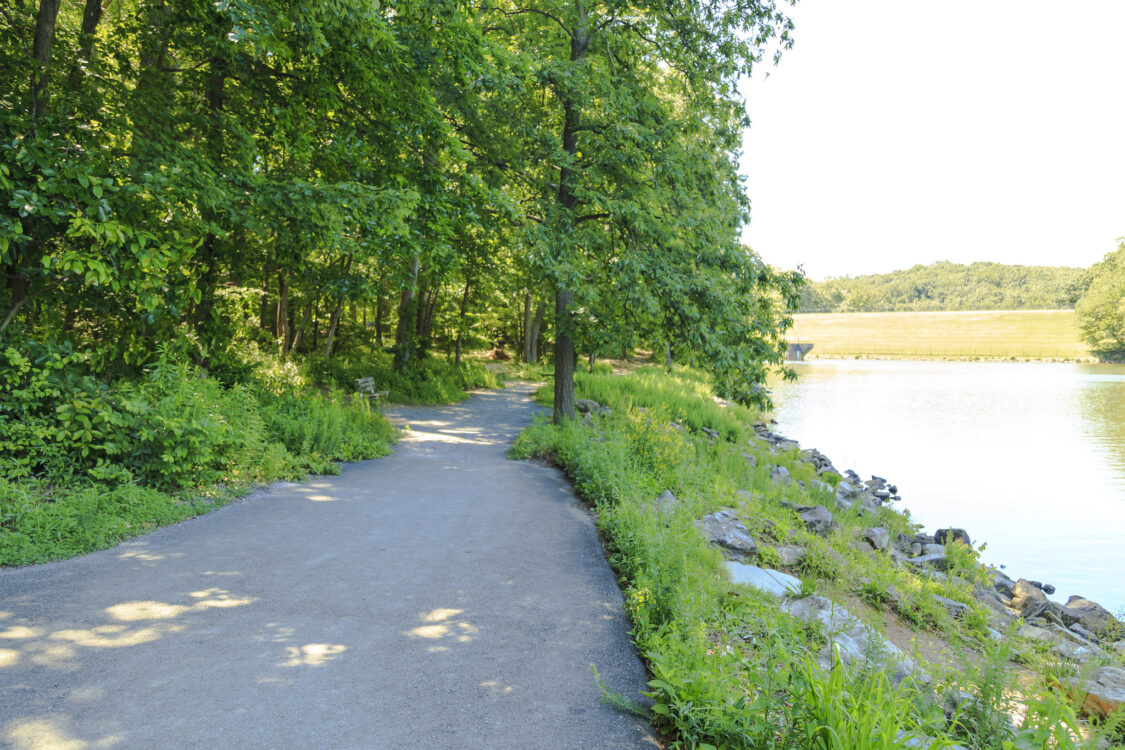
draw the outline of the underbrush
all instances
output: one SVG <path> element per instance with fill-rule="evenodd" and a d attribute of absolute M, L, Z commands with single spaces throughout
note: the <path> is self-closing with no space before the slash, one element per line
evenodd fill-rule
<path fill-rule="evenodd" d="M 479 361 L 464 359 L 460 365 L 439 357 L 427 357 L 415 366 L 409 374 L 394 372 L 391 355 L 382 352 L 368 352 L 361 355 L 325 359 L 321 357 L 310 357 L 303 362 L 302 369 L 307 379 L 323 386 L 347 392 L 355 390 L 355 380 L 372 376 L 376 390 L 390 391 L 386 400 L 395 403 L 422 405 L 448 404 L 467 398 L 469 389 L 502 387 L 501 376 L 489 370 Z"/>
<path fill-rule="evenodd" d="M 208 510 L 258 483 L 339 471 L 335 463 L 385 455 L 396 435 L 392 426 L 363 401 L 336 390 L 311 389 L 296 369 L 281 363 L 247 382 L 225 386 L 197 367 L 163 355 L 138 378 L 104 383 L 87 373 L 84 355 L 64 348 L 29 345 L 0 353 L 0 565 L 21 565 L 80 554 Z"/>
<path fill-rule="evenodd" d="M 881 525 L 894 533 L 915 533 L 908 517 L 883 507 L 876 518 L 834 506 L 832 487 L 808 481 L 816 476 L 795 451 L 779 451 L 754 436 L 755 413 L 715 403 L 702 376 L 682 369 L 667 375 L 655 367 L 627 376 L 577 375 L 576 396 L 611 406 L 612 417 L 587 417 L 555 426 L 542 417 L 520 435 L 511 452 L 512 458 L 546 457 L 565 469 L 580 494 L 595 507 L 611 564 L 621 577 L 635 640 L 652 673 L 644 711 L 677 747 L 752 748 L 964 748 L 998 750 L 1079 747 L 1070 700 L 1041 683 L 1016 687 L 1009 661 L 1012 652 L 992 648 L 987 615 L 970 594 L 980 574 L 972 549 L 951 550 L 952 567 L 945 576 L 922 575 L 892 564 L 887 556 L 857 544 L 863 526 Z M 731 584 L 718 548 L 707 544 L 695 523 L 698 518 L 722 508 L 733 508 L 763 549 L 758 564 L 778 563 L 775 545 L 797 544 L 808 549 L 803 561 L 787 570 L 802 578 L 801 597 L 822 589 L 847 593 L 972 657 L 933 667 L 934 675 L 926 681 L 890 681 L 877 653 L 861 665 L 825 667 L 819 657 L 829 640 L 821 624 L 787 616 L 775 600 L 751 588 Z M 839 527 L 825 538 L 809 532 L 792 507 L 816 504 L 834 508 Z M 1013 692 L 1018 687 L 1028 709 L 1018 734 L 1007 730 Z M 973 697 L 950 715 L 942 708 L 943 695 L 957 691 Z M 954 620 L 937 596 L 968 604 L 968 613 Z M 781 483 L 770 478 L 774 466 L 785 466 L 793 480 Z M 667 489 L 676 495 L 671 505 L 657 499 Z M 707 437 L 704 427 L 727 439 Z"/>

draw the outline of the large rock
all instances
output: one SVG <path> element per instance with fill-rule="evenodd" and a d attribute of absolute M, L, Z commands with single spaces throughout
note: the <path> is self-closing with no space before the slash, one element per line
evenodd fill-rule
<path fill-rule="evenodd" d="M 773 467 L 770 476 L 772 481 L 783 483 L 789 480 L 790 474 L 786 467 L 778 465 Z"/>
<path fill-rule="evenodd" d="M 1013 594 L 1015 582 L 1003 572 L 995 568 L 989 568 L 988 571 L 991 575 L 993 588 L 999 593 L 1010 598 Z"/>
<path fill-rule="evenodd" d="M 859 494 L 859 491 L 850 483 L 846 481 L 841 481 L 836 485 L 835 498 L 837 503 L 846 508 L 850 508 Z"/>
<path fill-rule="evenodd" d="M 781 599 L 799 592 L 801 588 L 801 581 L 795 577 L 778 571 L 732 561 L 727 561 L 725 565 L 734 583 L 747 585 L 771 595 L 776 598 Z"/>
<path fill-rule="evenodd" d="M 587 399 L 576 399 L 574 403 L 575 410 L 580 413 L 587 414 L 596 414 L 602 416 L 612 416 L 612 410 L 607 407 L 601 405 L 595 401 Z"/>
<path fill-rule="evenodd" d="M 833 666 L 833 653 L 839 654 L 840 663 L 847 667 L 854 665 L 864 665 L 873 657 L 887 663 L 890 678 L 896 685 L 911 676 L 920 683 L 929 683 L 929 677 L 917 669 L 915 664 L 889 641 L 854 617 L 843 607 L 822 596 L 812 596 L 785 602 L 781 608 L 790 615 L 805 622 L 819 622 L 823 627 L 828 643 L 818 652 L 818 664 L 826 670 Z"/>
<path fill-rule="evenodd" d="M 707 536 L 710 543 L 718 545 L 726 555 L 737 560 L 744 560 L 756 557 L 759 549 L 757 544 L 750 534 L 748 529 L 733 510 L 726 509 L 708 515 L 696 522 L 697 526 L 702 529 Z"/>
<path fill-rule="evenodd" d="M 831 512 L 822 505 L 816 505 L 814 506 L 802 506 L 797 509 L 798 515 L 804 523 L 807 529 L 811 532 L 823 537 L 827 536 L 833 528 L 834 518 Z"/>
<path fill-rule="evenodd" d="M 672 513 L 679 502 L 678 498 L 669 490 L 666 490 L 653 500 L 652 505 L 653 511 L 659 515 L 669 515 Z"/>
<path fill-rule="evenodd" d="M 1080 694 L 1085 693 L 1083 700 L 1082 708 L 1085 713 L 1092 716 L 1107 717 L 1119 710 L 1125 702 L 1125 669 L 1114 667 L 1104 667 L 1095 670 L 1090 674 L 1090 678 L 1081 685 Z"/>
<path fill-rule="evenodd" d="M 934 535 L 935 543 L 944 545 L 952 541 L 960 541 L 967 545 L 971 545 L 971 540 L 968 534 L 964 529 L 956 528 L 943 528 L 936 531 Z"/>
<path fill-rule="evenodd" d="M 1107 610 L 1097 603 L 1080 596 L 1071 596 L 1063 610 L 1075 618 L 1077 623 L 1100 638 L 1106 635 L 1119 636 L 1122 623 Z"/>
<path fill-rule="evenodd" d="M 1042 615 L 1049 607 L 1049 601 L 1044 593 L 1030 582 L 1021 578 L 1016 583 L 1013 590 L 1011 607 L 1019 612 L 1026 620 Z"/>
<path fill-rule="evenodd" d="M 873 528 L 865 528 L 862 534 L 863 539 L 875 550 L 883 550 L 887 549 L 890 543 L 890 534 L 885 528 L 879 527 Z"/>
<path fill-rule="evenodd" d="M 940 571 L 945 571 L 948 566 L 948 560 L 944 552 L 922 555 L 917 557 L 907 558 L 906 562 L 920 569 L 925 568 L 931 568 Z"/>
<path fill-rule="evenodd" d="M 801 563 L 807 555 L 807 548 L 799 546 L 779 546 L 774 548 L 778 556 L 779 563 L 784 566 L 795 566 Z"/>
<path fill-rule="evenodd" d="M 942 606 L 953 619 L 961 619 L 971 608 L 967 605 L 961 602 L 938 595 L 934 595 L 934 600 Z"/>

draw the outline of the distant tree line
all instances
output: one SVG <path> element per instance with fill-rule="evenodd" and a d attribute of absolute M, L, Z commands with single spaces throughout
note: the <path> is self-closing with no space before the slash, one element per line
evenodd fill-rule
<path fill-rule="evenodd" d="M 982 262 L 965 265 L 944 261 L 928 265 L 920 265 L 891 273 L 839 278 L 807 283 L 801 293 L 801 312 L 946 311 L 975 310 L 1072 309 L 1091 284 L 1091 270 L 1070 267 L 1027 266 Z"/>

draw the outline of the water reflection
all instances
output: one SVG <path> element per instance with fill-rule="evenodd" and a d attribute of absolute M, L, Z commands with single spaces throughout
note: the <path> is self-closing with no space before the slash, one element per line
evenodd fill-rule
<path fill-rule="evenodd" d="M 844 360 L 819 360 L 796 365 L 799 381 L 774 385 L 779 431 L 828 454 L 840 469 L 853 468 L 862 475 L 880 474 L 896 482 L 911 514 L 929 529 L 947 525 L 965 526 L 977 541 L 988 542 L 985 560 L 1007 564 L 1011 573 L 1055 584 L 1061 597 L 1076 593 L 1098 600 L 1113 611 L 1125 606 L 1125 585 L 1115 573 L 1125 568 L 1125 549 L 1117 537 L 1125 526 L 1125 366 L 1046 363 L 994 363 Z"/>

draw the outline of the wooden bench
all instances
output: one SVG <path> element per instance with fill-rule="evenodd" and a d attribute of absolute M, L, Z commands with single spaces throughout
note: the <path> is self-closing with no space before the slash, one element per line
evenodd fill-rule
<path fill-rule="evenodd" d="M 376 408 L 381 411 L 380 404 L 380 400 L 388 395 L 390 391 L 376 391 L 373 377 L 369 376 L 355 380 L 358 393 L 367 399 L 368 405 L 375 404 Z"/>

